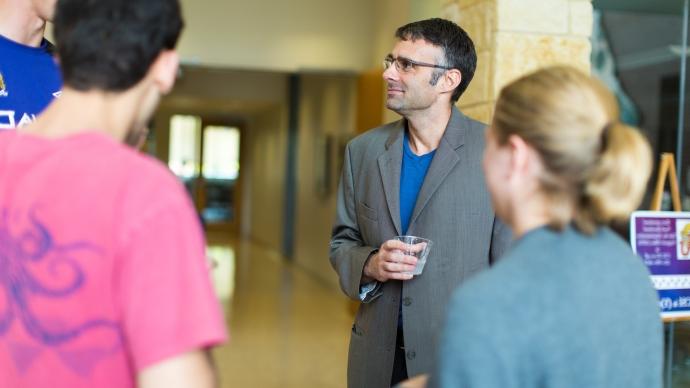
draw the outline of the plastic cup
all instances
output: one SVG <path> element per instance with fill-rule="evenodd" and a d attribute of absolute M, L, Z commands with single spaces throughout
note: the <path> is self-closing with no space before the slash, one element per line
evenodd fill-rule
<path fill-rule="evenodd" d="M 401 250 L 404 255 L 417 257 L 418 261 L 413 271 L 408 273 L 414 275 L 420 275 L 423 270 L 432 244 L 432 240 L 414 236 L 404 235 L 406 236 L 396 236 L 394 239 L 409 245 L 409 249 L 405 250 Z"/>

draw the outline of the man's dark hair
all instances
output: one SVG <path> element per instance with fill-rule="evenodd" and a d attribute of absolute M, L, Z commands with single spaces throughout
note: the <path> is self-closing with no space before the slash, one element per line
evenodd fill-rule
<path fill-rule="evenodd" d="M 54 31 L 58 56 L 64 83 L 68 86 L 83 91 L 98 89 L 108 91 L 123 91 L 133 86 L 143 79 L 154 61 L 163 50 L 174 49 L 183 26 L 180 6 L 177 0 L 58 0 L 54 21 Z"/>
<path fill-rule="evenodd" d="M 407 24 L 397 29 L 395 36 L 399 39 L 416 41 L 414 40 L 422 39 L 430 43 L 443 49 L 446 63 L 438 64 L 460 70 L 462 78 L 460 83 L 451 96 L 451 101 L 455 103 L 467 88 L 474 74 L 476 67 L 477 57 L 473 42 L 466 32 L 458 25 L 448 20 L 437 18 L 433 18 Z M 432 84 L 436 84 L 435 83 L 442 72 L 440 70 L 432 79 Z"/>

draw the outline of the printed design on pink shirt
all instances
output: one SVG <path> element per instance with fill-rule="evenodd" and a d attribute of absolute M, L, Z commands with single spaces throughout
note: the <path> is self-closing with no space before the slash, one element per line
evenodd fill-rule
<path fill-rule="evenodd" d="M 37 218 L 35 211 L 31 210 L 25 220 L 26 227 L 16 231 L 10 228 L 10 222 L 17 220 L 17 214 L 2 208 L 0 215 L 0 338 L 6 335 L 14 323 L 20 324 L 33 342 L 6 341 L 10 353 L 20 373 L 26 373 L 36 359 L 46 350 L 54 350 L 64 365 L 79 375 L 88 376 L 98 362 L 121 349 L 123 341 L 120 328 L 116 321 L 96 317 L 88 319 L 77 325 L 68 325 L 56 318 L 37 314 L 32 308 L 40 303 L 53 302 L 59 304 L 61 299 L 69 298 L 82 288 L 86 279 L 84 271 L 75 257 L 87 253 L 102 257 L 102 250 L 93 244 L 79 241 L 63 244 L 57 243 L 48 227 Z M 76 348 L 69 343 L 95 333 L 101 338 L 107 338 L 107 344 L 89 348 Z M 43 275 L 37 276 L 38 270 Z"/>

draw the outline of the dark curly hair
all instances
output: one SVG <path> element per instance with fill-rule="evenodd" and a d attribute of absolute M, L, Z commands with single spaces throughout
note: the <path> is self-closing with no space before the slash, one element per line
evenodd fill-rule
<path fill-rule="evenodd" d="M 54 22 L 54 31 L 58 56 L 65 85 L 81 91 L 96 89 L 108 91 L 122 91 L 128 89 L 142 80 L 161 51 L 174 48 L 184 25 L 178 0 L 58 0 Z"/>
<path fill-rule="evenodd" d="M 445 57 L 445 66 L 451 67 L 460 70 L 462 78 L 460 83 L 451 96 L 451 101 L 456 102 L 468 86 L 473 77 L 476 68 L 477 56 L 473 42 L 467 33 L 458 25 L 448 20 L 437 18 L 430 19 L 413 22 L 400 27 L 396 32 L 395 36 L 402 40 L 415 40 L 422 39 L 430 43 L 443 49 Z"/>

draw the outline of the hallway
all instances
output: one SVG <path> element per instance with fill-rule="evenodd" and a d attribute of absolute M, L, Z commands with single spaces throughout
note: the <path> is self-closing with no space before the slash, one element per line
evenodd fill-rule
<path fill-rule="evenodd" d="M 210 239 L 208 254 L 215 262 L 213 277 L 217 293 L 221 299 L 230 333 L 230 342 L 214 351 L 216 365 L 221 381 L 221 388 L 238 387 L 344 387 L 346 383 L 346 372 L 348 341 L 352 318 L 349 313 L 347 300 L 343 294 L 296 266 L 286 261 L 277 253 L 251 242 L 239 240 L 221 242 Z M 326 251 L 322 260 L 328 260 Z"/>

